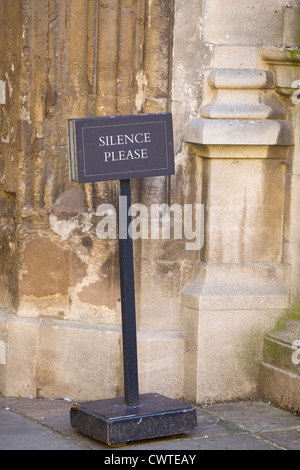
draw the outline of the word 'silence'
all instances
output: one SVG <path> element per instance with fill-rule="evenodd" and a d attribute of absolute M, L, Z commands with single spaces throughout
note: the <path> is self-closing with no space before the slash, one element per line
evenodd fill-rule
<path fill-rule="evenodd" d="M 135 143 L 139 144 L 144 143 L 150 143 L 151 141 L 151 136 L 150 132 L 146 132 L 148 133 L 140 133 L 128 135 L 124 134 L 113 136 L 114 135 L 106 136 L 100 136 L 99 139 L 99 143 L 100 147 L 105 146 L 128 145 L 129 143 L 133 144 Z"/>

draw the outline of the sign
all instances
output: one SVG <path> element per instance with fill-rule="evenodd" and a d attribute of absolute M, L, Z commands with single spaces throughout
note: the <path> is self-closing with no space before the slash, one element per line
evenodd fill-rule
<path fill-rule="evenodd" d="M 168 175 L 174 174 L 174 159 L 173 138 L 172 117 L 171 113 L 102 117 L 79 119 L 72 119 L 68 120 L 71 180 L 83 183 L 128 179 Z"/>
<path fill-rule="evenodd" d="M 119 237 L 120 283 L 122 314 L 124 401 L 119 398 L 101 400 L 73 405 L 70 411 L 70 423 L 76 430 L 110 445 L 142 439 L 171 435 L 190 431 L 197 425 L 196 409 L 188 405 L 157 394 L 144 394 L 139 397 L 138 375 L 134 275 L 133 246 L 131 237 Z M 71 179 L 81 183 L 115 180 L 120 180 L 120 196 L 125 197 L 126 203 L 121 215 L 127 226 L 127 234 L 131 218 L 129 209 L 131 205 L 130 179 L 154 176 L 169 175 L 174 173 L 174 161 L 172 119 L 171 113 L 142 115 L 106 117 L 68 120 Z"/>

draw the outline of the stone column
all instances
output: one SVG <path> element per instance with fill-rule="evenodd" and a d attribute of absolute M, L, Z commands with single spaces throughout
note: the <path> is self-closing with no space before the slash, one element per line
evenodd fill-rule
<path fill-rule="evenodd" d="M 286 164 L 290 147 L 294 141 L 292 125 L 287 118 L 287 109 L 285 103 L 275 92 L 275 79 L 273 71 L 246 69 L 216 69 L 209 72 L 207 78 L 208 89 L 206 102 L 201 109 L 201 117 L 191 121 L 186 130 L 186 141 L 192 144 L 199 158 L 203 158 L 203 202 L 205 206 L 205 243 L 198 266 L 198 274 L 182 293 L 182 321 L 186 343 L 185 374 L 186 395 L 197 402 L 248 396 L 256 392 L 258 380 L 258 364 L 261 357 L 263 334 L 288 304 L 285 267 L 282 263 L 282 253 L 284 203 Z"/>

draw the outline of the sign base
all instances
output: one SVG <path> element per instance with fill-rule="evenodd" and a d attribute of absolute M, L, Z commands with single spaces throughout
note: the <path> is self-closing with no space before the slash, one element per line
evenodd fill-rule
<path fill-rule="evenodd" d="M 161 395 L 151 394 L 141 394 L 139 405 L 133 407 L 124 405 L 124 398 L 114 398 L 76 404 L 72 406 L 70 413 L 71 425 L 78 431 L 90 437 L 109 445 L 114 445 L 127 442 L 151 438 L 156 438 L 189 432 L 194 429 L 197 424 L 196 412 L 195 408 L 176 400 L 171 399 Z"/>

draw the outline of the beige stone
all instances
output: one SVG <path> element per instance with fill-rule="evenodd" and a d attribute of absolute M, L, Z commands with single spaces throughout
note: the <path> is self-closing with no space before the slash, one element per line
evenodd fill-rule
<path fill-rule="evenodd" d="M 37 363 L 37 386 L 42 397 L 68 397 L 72 399 L 98 399 L 121 395 L 120 371 L 121 367 L 120 330 L 92 326 L 88 327 L 84 324 L 68 322 L 60 323 L 53 320 L 46 320 L 41 323 L 39 330 L 39 353 Z M 54 369 L 52 363 L 56 364 Z"/>
<path fill-rule="evenodd" d="M 294 374 L 285 370 L 262 362 L 260 366 L 260 394 L 263 399 L 273 403 L 281 407 L 289 410 L 295 413 L 298 413 L 300 404 L 299 400 L 300 394 L 300 379 L 299 374 Z"/>
<path fill-rule="evenodd" d="M 277 89 L 287 95 L 291 93 L 291 88 L 293 88 L 293 83 L 299 79 L 299 75 L 298 71 L 300 56 L 299 49 L 294 47 L 288 48 L 283 46 L 281 47 L 271 47 L 264 46 L 259 48 L 259 53 L 261 57 L 274 71 L 276 78 L 276 85 Z"/>
<path fill-rule="evenodd" d="M 61 398 L 68 397 L 75 399 L 104 398 L 121 394 L 120 376 L 120 330 L 114 328 L 88 327 L 82 324 L 62 321 L 31 319 L 27 318 L 17 319 L 1 314 L 0 331 L 7 331 L 5 342 L 7 351 L 7 365 L 4 372 L 5 378 L 1 377 L 0 383 L 6 384 L 1 392 L 9 396 L 36 396 L 52 398 Z M 55 367 L 51 366 L 55 361 Z"/>
<path fill-rule="evenodd" d="M 118 279 L 110 278 L 107 283 L 107 279 L 102 279 L 93 283 L 88 286 L 83 288 L 81 292 L 80 291 L 78 295 L 81 301 L 85 302 L 101 306 L 101 305 L 105 305 L 111 309 L 115 308 L 117 299 L 119 292 L 117 288 L 117 283 Z M 113 292 L 110 290 L 113 289 Z"/>
<path fill-rule="evenodd" d="M 188 125 L 186 133 L 186 141 L 195 143 L 217 145 L 244 145 L 248 146 L 253 145 L 291 145 L 293 141 L 293 132 L 291 124 L 287 121 L 235 120 L 233 118 L 224 120 L 219 118 L 217 122 L 210 119 L 203 119 L 197 118 Z"/>
<path fill-rule="evenodd" d="M 53 206 L 52 213 L 59 219 L 68 219 L 86 211 L 85 198 L 84 191 L 78 188 L 74 188 L 65 192 L 61 195 L 59 197 L 55 202 Z"/>
<path fill-rule="evenodd" d="M 282 245 L 281 241 L 282 233 L 283 191 L 285 166 L 276 160 L 265 161 L 249 160 L 225 160 L 212 160 L 209 164 L 211 179 L 208 196 L 208 202 L 211 208 L 210 215 L 207 221 L 210 228 L 206 238 L 206 244 L 209 255 L 209 259 L 213 262 L 233 263 L 237 262 L 254 263 L 280 262 L 282 254 Z M 224 194 L 227 194 L 227 203 L 224 208 Z M 277 197 L 273 196 L 277 193 Z"/>
<path fill-rule="evenodd" d="M 228 45 L 222 44 L 213 46 L 213 57 L 212 66 L 218 69 L 223 69 L 225 68 L 242 70 L 247 69 L 252 69 L 261 68 L 259 62 L 258 49 L 257 45 L 244 44 L 242 45 Z"/>
<path fill-rule="evenodd" d="M 283 309 L 288 305 L 287 282 L 287 278 L 284 267 L 279 264 L 226 264 L 202 263 L 200 262 L 198 266 L 198 274 L 186 288 L 182 292 L 182 306 L 197 310 L 222 310 L 227 311 L 245 309 L 249 310 L 254 309 L 263 310 L 263 308 L 270 309 Z"/>
<path fill-rule="evenodd" d="M 232 0 L 230 4 L 230 8 L 226 8 L 222 0 L 210 0 L 206 5 L 206 9 L 205 40 L 217 44 L 250 45 L 259 43 L 276 45 L 281 43 L 283 31 L 283 16 L 282 7 L 287 4 L 281 0 L 270 0 L 263 2 L 259 0 L 245 0 L 241 2 L 237 0 Z M 268 20 L 268 26 L 266 29 L 266 17 Z"/>
<path fill-rule="evenodd" d="M 74 400 L 99 399 L 123 395 L 122 372 L 122 353 L 120 328 L 97 325 L 86 326 L 82 323 L 50 319 L 41 320 L 27 318 L 17 319 L 1 314 L 0 333 L 8 331 L 5 341 L 9 364 L 0 376 L 0 384 L 9 384 L 2 386 L 1 392 L 13 396 L 26 396 L 30 395 L 48 398 L 60 398 L 67 397 Z M 176 331 L 154 332 L 139 332 L 138 339 L 139 365 L 139 382 L 141 394 L 150 390 L 176 398 L 181 397 L 183 393 L 183 336 Z M 18 368 L 14 365 L 18 361 Z M 55 368 L 51 365 L 55 362 Z"/>
<path fill-rule="evenodd" d="M 216 69 L 211 71 L 208 77 L 208 83 L 212 88 L 221 89 L 232 89 L 236 90 L 243 89 L 248 90 L 255 89 L 253 90 L 262 89 L 270 89 L 274 88 L 275 84 L 274 76 L 272 72 L 268 71 L 251 69 L 246 70 L 240 69 L 235 70 L 231 69 Z"/>
<path fill-rule="evenodd" d="M 141 331 L 138 333 L 139 385 L 140 393 L 145 393 L 149 392 L 158 393 L 173 398 L 179 398 L 184 395 L 183 382 L 184 340 L 182 334 L 178 331 L 166 331 Z"/>
<path fill-rule="evenodd" d="M 24 258 L 26 271 L 24 275 L 20 288 L 20 295 L 33 295 L 37 297 L 43 297 L 58 293 L 66 295 L 68 290 L 68 254 L 49 240 L 45 238 L 37 238 L 28 244 L 26 248 Z"/>
<path fill-rule="evenodd" d="M 299 5 L 292 5 L 289 7 L 285 8 L 284 13 L 284 26 L 283 43 L 287 46 L 300 46 L 300 31 L 299 27 L 300 21 L 300 9 Z"/>
<path fill-rule="evenodd" d="M 237 395 L 241 399 L 252 398 L 258 395 L 259 364 L 262 359 L 263 341 L 263 336 L 272 326 L 280 314 L 281 310 L 269 310 L 265 308 L 259 311 L 255 310 L 240 309 L 220 310 L 203 310 L 199 311 L 189 308 L 183 308 L 183 325 L 185 336 L 185 395 L 189 400 L 201 403 L 208 403 L 224 400 L 233 400 Z"/>
<path fill-rule="evenodd" d="M 38 320 L 16 319 L 9 317 L 5 319 L 7 334 L 6 340 L 7 356 L 7 364 L 5 370 L 5 389 L 4 394 L 7 396 L 21 397 L 36 396 L 37 392 L 36 383 L 36 364 L 38 353 L 37 345 L 38 331 Z"/>

